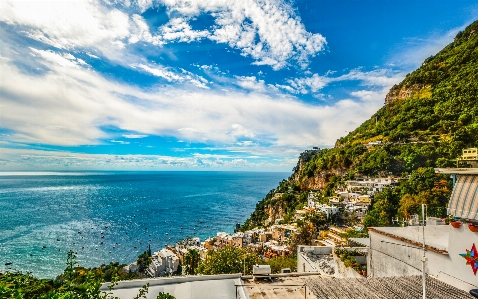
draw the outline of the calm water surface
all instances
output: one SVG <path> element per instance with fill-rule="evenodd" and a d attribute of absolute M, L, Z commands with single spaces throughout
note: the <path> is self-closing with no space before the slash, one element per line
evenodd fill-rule
<path fill-rule="evenodd" d="M 69 249 L 76 251 L 81 265 L 89 267 L 112 261 L 131 262 L 151 244 L 152 250 L 158 250 L 166 244 L 172 244 L 185 237 L 198 236 L 202 239 L 219 231 L 232 232 L 236 222 L 244 222 L 253 210 L 257 202 L 261 199 L 290 173 L 205 172 L 123 172 L 83 173 L 72 173 L 0 174 L 0 271 L 10 269 L 33 272 L 37 277 L 54 277 L 65 269 L 66 254 Z"/>

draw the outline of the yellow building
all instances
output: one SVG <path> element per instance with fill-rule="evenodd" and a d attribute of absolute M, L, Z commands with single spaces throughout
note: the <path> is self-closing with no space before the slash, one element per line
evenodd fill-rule
<path fill-rule="evenodd" d="M 463 149 L 463 153 L 461 159 L 462 160 L 478 160 L 478 148 L 465 148 L 467 149 Z"/>

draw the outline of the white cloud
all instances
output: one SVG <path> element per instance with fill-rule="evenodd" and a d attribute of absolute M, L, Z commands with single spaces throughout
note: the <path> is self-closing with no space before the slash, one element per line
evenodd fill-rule
<path fill-rule="evenodd" d="M 0 166 L 3 171 L 15 170 L 18 171 L 35 169 L 36 171 L 49 170 L 89 170 L 93 169 L 100 170 L 175 170 L 200 169 L 215 169 L 230 170 L 247 168 L 249 170 L 256 170 L 260 171 L 269 170 L 289 171 L 296 163 L 288 159 L 278 159 L 275 163 L 265 162 L 257 157 L 253 156 L 246 156 L 241 158 L 231 155 L 199 154 L 194 154 L 189 157 L 179 157 L 159 155 L 127 155 L 93 154 L 76 153 L 65 151 L 53 151 L 0 147 Z"/>
<path fill-rule="evenodd" d="M 0 121 L 0 127 L 13 131 L 10 141 L 62 145 L 97 144 L 106 139 L 112 139 L 101 128 L 107 126 L 146 135 L 168 135 L 183 140 L 201 142 L 207 141 L 216 144 L 233 144 L 239 138 L 260 136 L 262 142 L 275 146 L 288 148 L 307 147 L 311 145 L 332 145 L 337 137 L 350 128 L 349 120 L 354 119 L 358 123 L 364 120 L 380 106 L 374 105 L 365 105 L 349 100 L 344 100 L 328 106 L 316 106 L 305 104 L 292 98 L 273 98 L 260 92 L 248 93 L 233 90 L 226 93 L 218 90 L 191 91 L 169 87 L 145 90 L 107 80 L 94 71 L 80 67 L 72 61 L 55 52 L 31 49 L 36 56 L 35 64 L 46 69 L 45 73 L 32 75 L 19 70 L 12 60 L 0 60 L 0 68 L 10 75 L 4 77 L 0 83 L 0 90 L 3 94 L 1 105 L 2 117 Z M 10 59 L 21 59 L 21 54 Z M 30 86 L 26 90 L 23 86 Z"/>
<path fill-rule="evenodd" d="M 333 80 L 332 79 L 328 77 L 319 76 L 318 74 L 314 74 L 313 76 L 305 78 L 301 78 L 289 79 L 288 81 L 292 87 L 293 88 L 298 92 L 305 94 L 309 92 L 309 90 L 312 92 L 316 92 L 324 87 L 329 83 Z"/>
<path fill-rule="evenodd" d="M 264 82 L 264 80 L 257 80 L 257 78 L 253 76 L 237 76 L 238 81 L 237 84 L 243 88 L 255 91 L 264 92 L 266 89 Z"/>
<path fill-rule="evenodd" d="M 214 24 L 206 36 L 206 31 L 195 31 L 184 25 L 180 32 L 190 37 L 184 39 L 190 39 L 194 40 L 200 37 L 206 37 L 219 43 L 226 43 L 231 47 L 241 50 L 243 55 L 252 57 L 257 65 L 269 65 L 276 69 L 284 67 L 290 59 L 295 60 L 305 67 L 308 63 L 309 58 L 314 56 L 323 49 L 326 43 L 325 38 L 321 35 L 308 32 L 293 9 L 282 0 L 244 0 L 240 1 L 230 0 L 199 1 L 177 0 L 165 0 L 161 2 L 167 7 L 169 12 L 182 17 L 180 24 L 184 24 L 185 20 L 190 20 L 204 13 L 209 14 L 214 17 Z M 174 26 L 179 21 L 174 18 L 165 27 Z M 173 40 L 177 39 L 176 35 L 172 35 Z"/>
<path fill-rule="evenodd" d="M 197 41 L 206 37 L 209 35 L 209 32 L 205 30 L 201 31 L 193 30 L 189 24 L 187 19 L 181 18 L 172 18 L 168 23 L 160 27 L 157 35 L 156 36 L 158 43 L 162 43 L 164 44 L 172 41 L 177 42 L 190 42 Z"/>
<path fill-rule="evenodd" d="M 369 86 L 386 87 L 390 87 L 399 82 L 404 78 L 405 74 L 401 72 L 395 72 L 389 69 L 379 69 L 367 72 L 363 72 L 359 69 L 354 69 L 348 73 L 335 78 L 332 78 L 331 81 L 341 81 L 354 80 L 361 81 L 363 85 Z"/>
<path fill-rule="evenodd" d="M 176 81 L 181 79 L 181 76 L 178 75 L 173 72 L 171 72 L 162 67 L 159 66 L 153 67 L 143 64 L 137 64 L 135 65 L 131 65 L 132 68 L 139 68 L 155 76 L 164 78 L 165 79 L 169 81 L 175 80 Z"/>
<path fill-rule="evenodd" d="M 109 10 L 93 1 L 2 1 L 0 8 L 0 20 L 8 24 L 20 26 L 30 37 L 61 49 L 69 49 L 95 47 L 103 49 L 113 46 L 120 48 L 124 46 L 124 40 L 130 36 L 130 31 L 132 25 L 127 14 L 116 9 Z"/>
<path fill-rule="evenodd" d="M 206 79 L 202 77 L 186 71 L 181 69 L 181 72 L 175 71 L 171 71 L 170 68 L 163 67 L 159 65 L 150 64 L 148 65 L 140 63 L 141 64 L 133 64 L 129 66 L 132 68 L 141 70 L 154 76 L 163 78 L 170 82 L 188 82 L 198 87 L 208 89 L 207 83 L 210 83 Z"/>
<path fill-rule="evenodd" d="M 352 92 L 350 93 L 351 95 L 360 99 L 363 101 L 371 102 L 373 101 L 378 102 L 376 101 L 383 103 L 386 95 L 389 89 L 390 88 L 386 88 L 379 91 L 363 90 Z"/>
<path fill-rule="evenodd" d="M 127 53 L 123 53 L 125 47 L 129 44 L 141 41 L 159 46 L 173 42 L 192 42 L 207 38 L 218 43 L 223 43 L 241 51 L 242 55 L 250 57 L 255 60 L 255 64 L 272 66 L 276 70 L 287 65 L 289 60 L 296 61 L 305 67 L 310 59 L 323 49 L 326 43 L 325 38 L 318 33 L 314 34 L 307 31 L 294 10 L 282 0 L 217 0 L 211 1 L 167 0 L 159 2 L 165 5 L 170 18 L 167 23 L 158 28 L 150 28 L 142 17 L 129 9 L 113 8 L 98 1 L 7 1 L 0 6 L 0 21 L 16 26 L 29 37 L 61 49 L 77 49 L 86 50 L 91 57 L 98 57 L 90 53 L 92 49 L 115 61 L 123 61 Z M 208 14 L 214 18 L 214 25 L 204 30 L 194 30 L 189 23 L 201 14 Z M 135 3 L 141 13 L 153 5 L 152 1 L 141 0 Z"/>
<path fill-rule="evenodd" d="M 130 144 L 130 142 L 118 140 L 109 140 L 109 142 L 121 144 L 125 145 Z"/>
<path fill-rule="evenodd" d="M 148 137 L 148 135 L 140 134 L 123 134 L 122 136 L 125 138 L 132 139 L 136 139 Z"/>
<path fill-rule="evenodd" d="M 336 77 L 329 76 L 334 72 L 328 72 L 325 77 L 317 74 L 314 74 L 310 77 L 290 79 L 288 81 L 292 90 L 297 93 L 307 94 L 311 92 L 314 93 L 320 90 L 333 82 L 348 81 L 360 81 L 360 84 L 368 87 L 385 88 L 389 88 L 395 84 L 399 83 L 404 78 L 405 74 L 402 72 L 398 72 L 387 69 L 380 69 L 364 72 L 359 69 L 354 69 L 347 73 Z M 287 90 L 285 87 L 276 85 L 276 86 Z"/>
<path fill-rule="evenodd" d="M 247 129 L 243 126 L 239 124 L 233 124 L 230 126 L 234 129 L 233 130 L 231 133 L 232 136 L 239 137 L 243 137 L 254 138 L 255 136 L 251 131 Z"/>

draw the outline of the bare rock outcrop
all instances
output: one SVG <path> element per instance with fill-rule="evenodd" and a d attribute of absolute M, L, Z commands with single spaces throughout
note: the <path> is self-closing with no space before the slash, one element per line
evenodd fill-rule
<path fill-rule="evenodd" d="M 424 86 L 423 84 L 414 84 L 410 86 L 405 86 L 401 88 L 396 87 L 392 88 L 386 96 L 385 99 L 385 105 L 397 100 L 405 99 L 410 97 L 421 90 Z"/>

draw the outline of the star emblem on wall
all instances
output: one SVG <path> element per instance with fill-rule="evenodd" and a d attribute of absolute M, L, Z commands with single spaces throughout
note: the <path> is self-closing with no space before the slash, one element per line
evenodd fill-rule
<path fill-rule="evenodd" d="M 466 253 L 460 254 L 460 256 L 461 256 L 467 260 L 467 265 L 470 265 L 475 276 L 478 270 L 478 252 L 474 243 L 471 248 L 471 250 L 466 249 Z"/>

